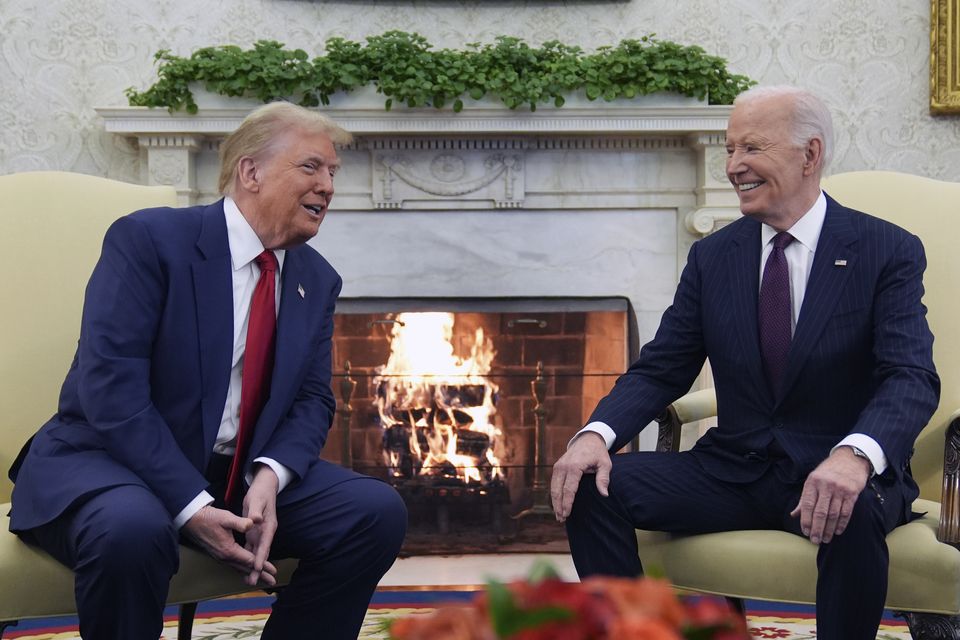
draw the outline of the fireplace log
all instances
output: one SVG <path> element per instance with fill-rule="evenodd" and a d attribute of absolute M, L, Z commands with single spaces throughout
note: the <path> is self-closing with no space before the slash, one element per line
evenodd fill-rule
<path fill-rule="evenodd" d="M 484 433 L 462 429 L 457 430 L 457 448 L 456 450 L 458 454 L 472 456 L 479 461 L 486 459 L 486 452 L 490 446 L 490 439 L 488 435 Z"/>
<path fill-rule="evenodd" d="M 442 404 L 448 407 L 474 407 L 483 406 L 487 388 L 485 384 L 466 384 L 462 385 L 438 385 L 437 392 L 443 400 Z"/>

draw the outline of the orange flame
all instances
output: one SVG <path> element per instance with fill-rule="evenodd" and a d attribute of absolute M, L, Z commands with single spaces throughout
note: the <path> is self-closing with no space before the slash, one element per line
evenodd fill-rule
<path fill-rule="evenodd" d="M 482 328 L 477 328 L 468 359 L 457 358 L 452 343 L 454 317 L 452 313 L 430 312 L 426 313 L 402 313 L 397 316 L 392 331 L 390 357 L 373 381 L 378 390 L 376 403 L 384 429 L 408 429 L 402 448 L 385 433 L 384 461 L 393 476 L 410 475 L 440 475 L 453 473 L 465 483 L 490 481 L 503 475 L 495 453 L 501 433 L 493 419 L 496 413 L 494 402 L 498 387 L 487 378 L 495 353 L 491 341 L 485 338 Z M 408 470 L 403 468 L 405 455 L 410 457 Z"/>

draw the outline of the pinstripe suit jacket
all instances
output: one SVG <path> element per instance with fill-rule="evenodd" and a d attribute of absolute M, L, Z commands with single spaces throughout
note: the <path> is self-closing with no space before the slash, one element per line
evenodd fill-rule
<path fill-rule="evenodd" d="M 232 266 L 222 200 L 210 205 L 179 209 L 147 209 L 121 218 L 106 232 L 102 254 L 87 286 L 77 354 L 63 384 L 58 411 L 29 442 L 9 472 L 15 482 L 10 530 L 23 531 L 51 521 L 80 498 L 117 485 L 142 485 L 155 494 L 174 517 L 209 484 L 204 476 L 218 432 L 229 382 L 233 344 Z M 260 455 L 275 459 L 293 472 L 295 480 L 278 496 L 278 505 L 291 504 L 317 490 L 344 480 L 340 468 L 327 464 L 318 472 L 320 485 L 300 482 L 318 462 L 334 414 L 335 400 L 330 389 L 330 360 L 334 305 L 342 282 L 337 272 L 308 245 L 287 249 L 281 279 L 282 293 L 278 317 L 276 358 L 269 399 L 259 417 L 245 465 Z"/>
<path fill-rule="evenodd" d="M 932 339 L 922 302 L 925 256 L 920 240 L 897 226 L 842 206 L 828 196 L 826 214 L 780 391 L 776 394 L 769 386 L 761 364 L 757 319 L 761 245 L 759 221 L 745 216 L 692 246 L 672 304 L 665 312 L 655 338 L 642 349 L 640 356 L 599 404 L 591 418 L 608 424 L 617 435 L 614 451 L 624 445 L 663 409 L 689 389 L 708 356 L 717 382 L 718 426 L 706 432 L 692 452 L 711 476 L 733 482 L 749 482 L 767 469 L 767 448 L 775 439 L 787 454 L 798 477 L 804 477 L 850 432 L 864 433 L 879 443 L 890 462 L 884 477 L 902 484 L 908 505 L 917 488 L 908 471 L 914 441 L 935 410 L 939 396 L 939 381 L 932 359 Z"/>

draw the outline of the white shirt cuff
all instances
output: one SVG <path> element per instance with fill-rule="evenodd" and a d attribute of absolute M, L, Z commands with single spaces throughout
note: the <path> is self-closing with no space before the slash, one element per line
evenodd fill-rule
<path fill-rule="evenodd" d="M 592 432 L 599 434 L 604 440 L 608 450 L 612 447 L 616 438 L 616 434 L 606 423 L 595 421 L 588 424 L 579 431 L 568 443 L 567 449 L 580 437 L 585 433 Z"/>
<path fill-rule="evenodd" d="M 831 453 L 841 446 L 850 446 L 858 448 L 865 453 L 873 466 L 874 473 L 878 475 L 883 473 L 888 465 L 887 459 L 880 445 L 871 437 L 861 433 L 854 433 L 847 436 L 838 443 L 831 451 Z"/>
<path fill-rule="evenodd" d="M 206 491 L 202 491 L 173 519 L 173 524 L 178 531 L 184 525 L 202 508 L 214 502 L 214 498 Z"/>
<path fill-rule="evenodd" d="M 254 460 L 254 463 L 261 463 L 267 465 L 274 471 L 277 476 L 279 481 L 278 486 L 277 493 L 279 493 L 293 480 L 293 472 L 283 465 L 271 458 L 263 457 L 259 457 Z M 247 473 L 245 479 L 248 486 L 252 483 L 252 473 Z"/>

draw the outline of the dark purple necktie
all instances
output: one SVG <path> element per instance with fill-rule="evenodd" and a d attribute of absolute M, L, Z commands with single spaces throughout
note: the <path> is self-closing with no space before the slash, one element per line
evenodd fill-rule
<path fill-rule="evenodd" d="M 759 296 L 758 319 L 761 355 L 766 373 L 772 389 L 777 392 L 786 366 L 792 335 L 792 317 L 789 272 L 784 250 L 794 239 L 788 232 L 780 232 L 773 238 L 773 248 L 765 264 Z"/>

